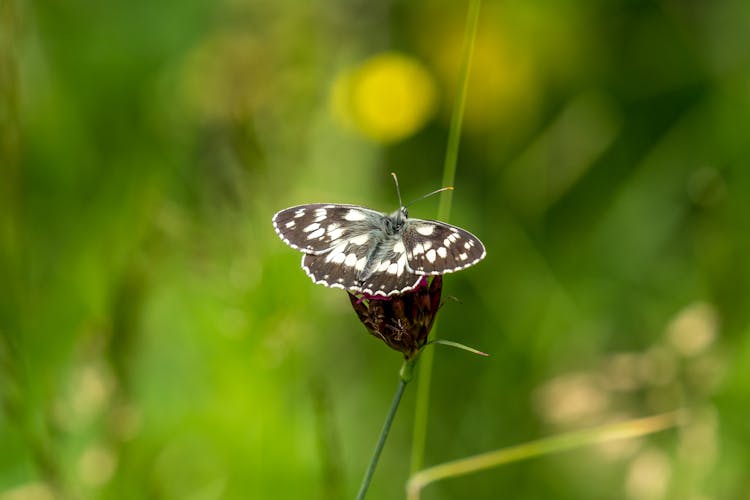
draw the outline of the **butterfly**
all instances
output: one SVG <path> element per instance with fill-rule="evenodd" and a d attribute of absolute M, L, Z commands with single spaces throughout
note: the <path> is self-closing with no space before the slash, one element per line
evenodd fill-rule
<path fill-rule="evenodd" d="M 476 264 L 486 256 L 485 247 L 478 238 L 464 229 L 439 221 L 408 218 L 407 208 L 401 203 L 399 194 L 399 209 L 389 214 L 356 205 L 346 204 L 318 203 L 295 206 L 277 212 L 272 220 L 276 232 L 287 245 L 303 253 L 301 266 L 314 283 L 372 296 L 387 296 L 404 293 L 416 288 L 425 276 L 452 273 Z M 425 196 L 451 188 L 443 188 Z"/>

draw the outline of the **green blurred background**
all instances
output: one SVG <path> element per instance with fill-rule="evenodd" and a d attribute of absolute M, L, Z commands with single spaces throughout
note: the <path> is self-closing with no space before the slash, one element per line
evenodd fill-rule
<path fill-rule="evenodd" d="M 450 115 L 457 89 L 466 4 L 439 0 L 326 2 L 235 0 L 0 1 L 0 397 L 0 499 L 9 500 L 77 499 L 353 498 L 395 388 L 401 356 L 365 333 L 343 292 L 313 285 L 299 267 L 299 254 L 281 243 L 270 224 L 274 211 L 302 202 L 347 202 L 391 212 L 397 203 L 389 171 L 397 171 L 406 200 L 440 187 Z M 429 486 L 423 498 L 698 499 L 750 498 L 750 338 L 748 330 L 750 278 L 750 4 L 746 0 L 508 1 L 482 4 L 450 221 L 477 233 L 489 250 L 485 262 L 445 280 L 446 305 L 441 312 L 439 335 L 490 352 L 487 359 L 443 347 L 436 350 L 426 456 L 428 465 L 596 424 L 688 407 L 693 417 L 687 426 L 654 436 L 545 457 Z M 402 498 L 409 467 L 415 384 L 408 388 L 368 498 Z M 435 217 L 436 198 L 411 207 L 412 217 Z"/>

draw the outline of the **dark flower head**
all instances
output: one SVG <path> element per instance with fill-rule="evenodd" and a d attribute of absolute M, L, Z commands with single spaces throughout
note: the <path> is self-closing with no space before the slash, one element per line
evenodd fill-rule
<path fill-rule="evenodd" d="M 442 286 L 442 275 L 436 275 L 428 281 L 427 277 L 423 278 L 416 288 L 405 293 L 385 297 L 348 293 L 351 303 L 360 320 L 372 335 L 382 340 L 390 347 L 403 353 L 407 360 L 411 359 L 425 344 L 440 305 Z"/>

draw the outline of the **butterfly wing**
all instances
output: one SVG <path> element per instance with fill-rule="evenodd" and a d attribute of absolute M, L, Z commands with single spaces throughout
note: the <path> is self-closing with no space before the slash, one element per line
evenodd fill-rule
<path fill-rule="evenodd" d="M 374 251 L 367 271 L 361 278 L 358 291 L 370 295 L 378 295 L 385 296 L 404 293 L 415 288 L 423 277 L 413 273 L 408 266 L 405 246 L 400 234 L 393 234 L 384 240 Z"/>
<path fill-rule="evenodd" d="M 417 275 L 436 275 L 454 272 L 471 266 L 482 260 L 486 255 L 485 247 L 479 239 L 467 231 L 452 225 L 437 221 L 414 219 L 408 219 L 401 232 L 409 268 Z"/>
<path fill-rule="evenodd" d="M 361 282 L 360 278 L 368 262 L 373 251 L 373 240 L 378 235 L 373 232 L 365 232 L 352 237 L 339 239 L 334 246 L 324 253 L 306 253 L 302 259 L 302 267 L 314 283 L 330 287 L 352 290 L 356 290 Z"/>
<path fill-rule="evenodd" d="M 361 242 L 368 239 L 364 236 L 379 229 L 381 219 L 385 216 L 379 212 L 355 205 L 337 204 L 309 204 L 292 207 L 278 212 L 273 217 L 273 225 L 277 233 L 284 242 L 291 247 L 307 254 L 320 255 L 328 252 L 347 241 Z"/>
<path fill-rule="evenodd" d="M 368 276 L 376 281 L 370 285 L 377 287 L 386 286 L 381 280 L 377 280 L 378 266 L 382 263 L 378 258 L 389 253 L 387 249 L 393 247 L 393 243 L 388 244 L 384 231 L 385 214 L 356 205 L 330 204 L 310 204 L 288 208 L 277 213 L 273 219 L 274 228 L 285 243 L 294 248 L 303 252 L 302 267 L 314 283 L 335 288 L 340 288 L 360 292 Z M 400 267 L 405 268 L 405 257 Z M 396 275 L 401 278 L 403 271 Z"/>
<path fill-rule="evenodd" d="M 416 287 L 422 277 L 414 274 L 408 269 L 406 255 L 400 236 L 396 235 L 383 239 L 381 234 L 374 233 L 366 233 L 370 240 L 363 242 L 363 238 L 354 237 L 343 241 L 325 254 L 307 254 L 302 257 L 302 268 L 315 283 L 335 288 L 340 288 L 363 294 L 385 296 L 405 292 Z"/>
<path fill-rule="evenodd" d="M 302 267 L 314 283 L 371 295 L 387 296 L 406 292 L 417 287 L 423 276 L 449 273 L 471 266 L 485 257 L 485 249 L 480 240 L 467 231 L 445 223 L 427 220 L 408 219 L 396 234 L 385 230 L 387 215 L 357 205 L 335 204 L 309 204 L 292 207 L 276 213 L 273 218 L 274 228 L 284 242 L 303 253 Z"/>
<path fill-rule="evenodd" d="M 302 267 L 313 282 L 333 288 L 340 288 L 354 292 L 375 295 L 386 296 L 409 291 L 417 286 L 422 278 L 408 270 L 406 266 L 406 256 L 393 255 L 394 261 L 386 259 L 381 262 L 372 274 L 365 278 L 361 278 L 361 269 L 369 258 L 362 247 L 348 247 L 340 252 L 335 249 L 329 253 L 320 255 L 307 254 L 302 257 Z"/>

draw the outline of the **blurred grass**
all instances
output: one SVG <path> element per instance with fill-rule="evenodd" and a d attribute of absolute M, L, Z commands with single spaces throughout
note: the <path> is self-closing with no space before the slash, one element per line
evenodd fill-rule
<path fill-rule="evenodd" d="M 638 437 L 666 430 L 687 422 L 688 416 L 677 411 L 648 417 L 630 420 L 579 431 L 561 434 L 515 446 L 492 451 L 433 466 L 420 471 L 412 476 L 407 484 L 407 499 L 418 499 L 425 487 L 436 482 L 486 470 L 495 469 L 508 464 L 585 446 L 601 446 L 610 442 Z"/>
<path fill-rule="evenodd" d="M 469 4 L 467 10 L 465 28 L 462 44 L 462 51 L 459 69 L 457 73 L 458 91 L 454 99 L 447 139 L 445 158 L 443 163 L 442 186 L 452 188 L 441 193 L 436 219 L 449 222 L 455 182 L 460 140 L 462 134 L 468 90 L 480 16 L 481 0 L 472 0 Z M 434 361 L 434 349 L 424 349 L 420 357 L 413 432 L 410 471 L 412 476 L 424 467 L 428 420 L 430 407 L 430 395 L 432 388 L 432 373 Z M 438 321 L 431 333 L 433 340 L 438 334 Z"/>
<path fill-rule="evenodd" d="M 399 357 L 366 335 L 340 292 L 312 285 L 299 268 L 299 256 L 279 242 L 269 222 L 274 211 L 298 203 L 335 200 L 391 211 L 396 202 L 388 172 L 397 171 L 407 200 L 438 187 L 466 6 L 440 2 L 314 5 L 297 2 L 136 2 L 91 4 L 5 1 L 0 4 L 0 346 L 0 498 L 348 498 L 355 492 L 391 394 Z M 750 6 L 738 0 L 705 3 L 645 2 L 489 3 L 483 4 L 451 220 L 482 237 L 489 252 L 481 265 L 447 279 L 445 293 L 461 300 L 447 302 L 439 320 L 445 336 L 493 354 L 485 360 L 446 349 L 435 364 L 426 464 L 434 464 L 591 425 L 688 406 L 701 418 L 680 433 L 529 461 L 433 486 L 424 498 L 494 498 L 502 490 L 517 498 L 738 498 L 750 489 L 746 393 L 750 386 L 748 325 L 750 148 L 744 128 L 750 117 Z M 434 81 L 437 113 L 423 117 L 403 139 L 382 143 L 339 121 L 330 106 L 336 80 L 385 50 L 418 63 Z M 407 393 L 372 486 L 370 498 L 402 498 L 407 477 L 413 397 Z M 412 207 L 414 217 L 431 217 L 437 208 L 434 199 Z M 355 106 L 347 116 L 365 119 Z"/>

